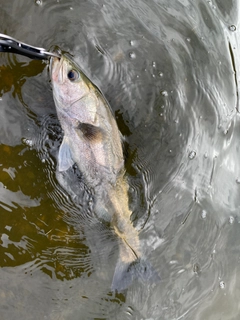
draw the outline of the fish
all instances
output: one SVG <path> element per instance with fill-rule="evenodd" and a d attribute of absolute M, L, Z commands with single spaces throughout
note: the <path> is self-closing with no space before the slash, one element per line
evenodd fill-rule
<path fill-rule="evenodd" d="M 60 58 L 56 57 L 52 57 L 50 61 L 50 75 L 52 86 L 54 100 L 59 121 L 64 133 L 62 142 L 59 149 L 58 160 L 58 171 L 65 171 L 76 164 L 83 175 L 86 185 L 94 190 L 94 195 L 95 203 L 94 210 L 97 217 L 101 220 L 107 221 L 119 242 L 119 257 L 115 269 L 112 281 L 112 290 L 120 291 L 126 288 L 132 281 L 135 276 L 136 270 L 140 270 L 141 275 L 146 272 L 146 268 L 140 268 L 136 267 L 141 257 L 141 251 L 139 239 L 139 233 L 133 225 L 131 221 L 131 210 L 129 209 L 128 184 L 125 176 L 124 159 L 122 144 L 122 137 L 117 125 L 116 120 L 106 99 L 97 86 L 93 83 L 73 60 L 69 54 L 62 54 Z"/>

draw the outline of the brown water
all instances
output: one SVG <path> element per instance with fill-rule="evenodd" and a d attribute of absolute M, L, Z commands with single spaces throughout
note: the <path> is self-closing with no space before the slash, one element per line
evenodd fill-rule
<path fill-rule="evenodd" d="M 90 196 L 76 169 L 61 177 L 57 172 L 57 156 L 62 134 L 55 110 L 46 63 L 10 54 L 0 54 L 0 277 L 0 303 L 1 319 L 59 319 L 130 319 L 167 320 L 186 319 L 233 320 L 239 318 L 240 310 L 239 296 L 240 230 L 240 158 L 239 141 L 240 133 L 239 102 L 240 60 L 239 5 L 235 0 L 191 1 L 148 0 L 98 1 L 60 1 L 0 0 L 0 31 L 27 43 L 48 49 L 55 44 L 74 55 L 75 59 L 106 96 L 116 116 L 119 128 L 126 139 L 126 167 L 130 190 L 130 198 L 134 224 L 140 231 L 140 241 L 144 255 L 161 277 L 160 283 L 142 283 L 138 278 L 122 293 L 111 292 L 111 282 L 119 246 L 111 239 L 108 229 L 102 230 L 96 220 L 88 214 Z"/>

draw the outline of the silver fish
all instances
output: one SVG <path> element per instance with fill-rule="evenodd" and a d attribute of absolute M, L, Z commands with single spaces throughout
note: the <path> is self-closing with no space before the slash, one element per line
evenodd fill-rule
<path fill-rule="evenodd" d="M 128 196 L 128 185 L 124 177 L 124 160 L 120 133 L 115 119 L 106 100 L 100 91 L 71 59 L 68 55 L 63 54 L 60 59 L 55 57 L 51 58 L 50 67 L 50 72 L 54 99 L 58 117 L 64 133 L 63 141 L 60 147 L 58 161 L 58 167 L 59 171 L 65 171 L 75 163 L 83 175 L 86 183 L 89 187 L 94 188 L 95 206 L 95 213 L 101 219 L 108 219 L 113 230 L 120 240 L 119 253 L 119 259 L 115 271 L 112 284 L 113 290 L 124 286 L 123 277 L 126 283 L 132 276 L 127 276 L 130 266 L 135 264 L 139 259 L 141 255 L 138 232 L 133 226 L 130 219 L 131 213 L 129 209 Z"/>

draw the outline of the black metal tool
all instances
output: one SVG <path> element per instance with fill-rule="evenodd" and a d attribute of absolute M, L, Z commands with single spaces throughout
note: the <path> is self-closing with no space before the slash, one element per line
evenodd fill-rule
<path fill-rule="evenodd" d="M 61 58 L 59 57 L 61 56 L 56 53 L 49 52 L 47 51 L 43 48 L 36 47 L 26 44 L 11 37 L 7 35 L 3 34 L 0 33 L 0 52 L 8 52 L 23 55 L 32 59 L 45 60 L 49 59 L 51 57 L 56 57 Z"/>

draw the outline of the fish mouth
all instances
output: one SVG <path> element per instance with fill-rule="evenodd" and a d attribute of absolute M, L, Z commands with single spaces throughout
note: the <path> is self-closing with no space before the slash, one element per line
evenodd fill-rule
<path fill-rule="evenodd" d="M 55 58 L 53 57 L 57 58 L 61 59 L 61 58 L 63 54 L 60 48 L 56 46 L 51 51 L 50 53 L 49 51 L 49 56 L 50 54 L 51 58 Z"/>
<path fill-rule="evenodd" d="M 59 51 L 53 51 L 47 52 L 47 51 L 43 53 L 50 58 L 53 57 L 61 58 L 61 52 Z"/>
<path fill-rule="evenodd" d="M 53 51 L 53 54 L 50 59 L 49 69 L 50 71 L 50 77 L 53 83 L 54 82 L 63 83 L 63 57 L 62 53 L 60 49 L 56 49 L 58 50 Z"/>

